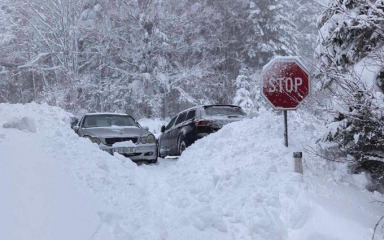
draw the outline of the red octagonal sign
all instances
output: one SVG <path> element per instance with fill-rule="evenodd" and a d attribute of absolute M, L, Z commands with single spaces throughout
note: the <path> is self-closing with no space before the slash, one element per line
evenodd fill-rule
<path fill-rule="evenodd" d="M 273 107 L 274 109 L 285 110 L 290 110 L 297 109 L 302 101 L 309 95 L 310 89 L 310 84 L 309 73 L 301 62 L 298 57 L 276 57 L 267 64 L 263 69 L 263 81 L 262 94 Z"/>

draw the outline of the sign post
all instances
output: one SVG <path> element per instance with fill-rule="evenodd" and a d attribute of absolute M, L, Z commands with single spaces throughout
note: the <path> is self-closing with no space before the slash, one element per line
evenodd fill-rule
<path fill-rule="evenodd" d="M 276 57 L 264 66 L 262 75 L 263 79 L 262 95 L 271 105 L 275 110 L 283 110 L 284 114 L 284 121 L 285 131 L 284 129 L 285 146 L 288 147 L 288 131 L 287 110 L 296 110 L 300 104 L 310 93 L 310 76 L 308 71 L 298 57 Z"/>
<path fill-rule="evenodd" d="M 287 114 L 287 110 L 283 110 L 284 114 L 284 137 L 285 141 L 284 142 L 286 147 L 288 147 L 288 125 Z"/>

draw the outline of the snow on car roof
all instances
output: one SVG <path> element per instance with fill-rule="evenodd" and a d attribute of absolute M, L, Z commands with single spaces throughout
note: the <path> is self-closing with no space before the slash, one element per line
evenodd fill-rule
<path fill-rule="evenodd" d="M 225 104 L 209 104 L 207 105 L 197 105 L 193 107 L 191 107 L 182 111 L 182 112 L 198 108 L 201 107 L 199 108 L 214 107 L 238 107 L 242 108 L 241 107 L 237 105 Z"/>
<path fill-rule="evenodd" d="M 237 105 L 225 104 L 215 104 L 209 105 L 210 104 L 206 105 L 197 105 L 193 107 L 191 107 L 182 111 L 177 113 L 178 114 L 189 111 L 195 109 L 200 108 L 217 107 L 237 107 L 241 108 L 241 107 Z"/>
<path fill-rule="evenodd" d="M 130 114 L 121 113 L 117 113 L 105 112 L 102 112 L 98 113 L 89 113 L 85 114 L 86 116 L 93 115 L 119 115 L 126 116 Z"/>

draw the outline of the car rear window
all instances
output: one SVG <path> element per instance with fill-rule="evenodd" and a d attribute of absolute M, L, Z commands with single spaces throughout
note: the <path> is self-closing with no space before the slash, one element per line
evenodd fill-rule
<path fill-rule="evenodd" d="M 205 114 L 209 116 L 245 116 L 246 114 L 240 107 L 232 106 L 207 106 L 209 107 L 205 107 L 204 110 Z"/>

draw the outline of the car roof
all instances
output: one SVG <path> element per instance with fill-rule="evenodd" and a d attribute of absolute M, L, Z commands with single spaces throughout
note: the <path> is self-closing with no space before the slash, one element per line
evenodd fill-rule
<path fill-rule="evenodd" d="M 237 107 L 241 108 L 241 107 L 237 105 L 225 104 L 214 104 L 212 105 L 203 105 L 203 107 L 216 107 L 214 106 L 223 107 Z"/>
<path fill-rule="evenodd" d="M 85 114 L 85 116 L 89 116 L 100 115 L 113 115 L 126 116 L 130 116 L 129 114 L 119 113 L 102 112 L 101 112 L 99 113 L 89 113 Z"/>
<path fill-rule="evenodd" d="M 241 107 L 237 105 L 227 104 L 211 104 L 207 105 L 198 105 L 184 110 L 178 113 L 182 113 L 182 112 L 191 110 L 199 108 L 214 107 L 216 106 L 221 107 L 219 106 L 228 107 L 237 107 L 241 108 Z"/>
<path fill-rule="evenodd" d="M 221 107 L 219 106 L 224 107 L 237 107 L 241 108 L 241 107 L 237 105 L 225 104 L 212 104 L 208 105 L 198 105 L 184 110 L 179 112 L 176 114 L 174 115 L 176 116 L 182 113 L 187 112 L 191 110 L 199 109 L 200 107 L 200 109 L 210 107 L 214 107 L 216 106 Z"/>

